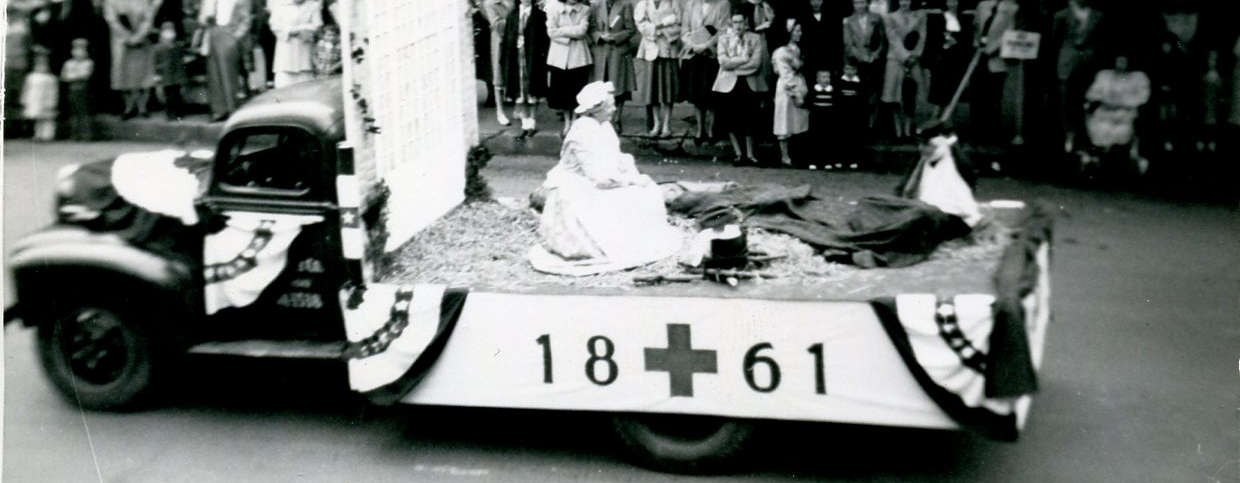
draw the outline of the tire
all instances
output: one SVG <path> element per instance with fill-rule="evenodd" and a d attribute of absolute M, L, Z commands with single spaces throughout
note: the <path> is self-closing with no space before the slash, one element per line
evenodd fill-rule
<path fill-rule="evenodd" d="M 158 358 L 148 330 L 130 309 L 120 304 L 85 301 L 71 305 L 39 325 L 38 334 L 40 357 L 44 369 L 49 378 L 67 400 L 85 409 L 117 410 L 134 408 L 151 393 L 154 365 Z"/>
<path fill-rule="evenodd" d="M 613 417 L 613 425 L 629 456 L 639 464 L 656 470 L 674 473 L 695 474 L 719 473 L 730 469 L 740 459 L 735 457 L 743 452 L 746 443 L 755 428 L 752 423 L 734 419 L 704 416 L 665 414 L 626 414 Z"/>

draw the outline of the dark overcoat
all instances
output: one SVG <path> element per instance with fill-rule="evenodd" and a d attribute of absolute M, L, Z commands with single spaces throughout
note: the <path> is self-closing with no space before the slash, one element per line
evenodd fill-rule
<path fill-rule="evenodd" d="M 525 37 L 524 44 L 524 58 L 530 72 L 528 80 L 530 96 L 545 99 L 547 92 L 547 54 L 550 42 L 546 28 L 546 13 L 536 6 L 532 6 L 525 25 L 520 24 L 520 4 L 509 13 L 501 46 L 500 67 L 506 92 L 505 96 L 509 99 L 514 99 L 520 95 L 520 63 L 518 59 L 519 52 L 517 47 L 518 33 L 523 31 Z"/>

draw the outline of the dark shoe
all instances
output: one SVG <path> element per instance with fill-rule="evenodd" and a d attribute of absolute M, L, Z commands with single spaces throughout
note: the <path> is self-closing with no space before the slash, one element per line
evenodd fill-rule
<path fill-rule="evenodd" d="M 133 111 L 127 111 L 121 114 L 121 120 L 128 120 L 134 118 L 137 114 Z"/>

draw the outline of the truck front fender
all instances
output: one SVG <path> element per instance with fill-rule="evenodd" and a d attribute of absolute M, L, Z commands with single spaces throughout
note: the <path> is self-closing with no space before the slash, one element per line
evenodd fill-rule
<path fill-rule="evenodd" d="M 51 302 L 51 293 L 69 290 L 96 290 L 108 288 L 109 284 L 118 283 L 153 290 L 152 296 L 158 296 L 164 301 L 187 308 L 196 307 L 198 298 L 192 268 L 189 263 L 135 247 L 116 235 L 89 231 L 83 228 L 70 226 L 56 226 L 23 238 L 16 243 L 9 260 L 20 308 L 18 313 L 28 315 L 37 307 L 44 307 Z M 22 317 L 27 326 L 36 322 Z"/>

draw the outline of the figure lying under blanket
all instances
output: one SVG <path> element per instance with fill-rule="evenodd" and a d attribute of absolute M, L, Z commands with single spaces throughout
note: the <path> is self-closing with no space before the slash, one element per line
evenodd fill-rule
<path fill-rule="evenodd" d="M 773 185 L 729 188 L 720 192 L 687 192 L 669 202 L 670 211 L 694 217 L 701 223 L 720 222 L 711 218 L 722 211 L 734 209 L 744 215 L 743 225 L 792 235 L 822 251 L 829 260 L 866 267 L 897 267 L 910 265 L 923 261 L 943 242 L 967 235 L 982 218 L 972 192 L 976 177 L 956 146 L 957 139 L 949 125 L 937 124 L 922 129 L 919 162 L 897 188 L 898 197 L 872 196 L 862 198 L 841 223 L 838 208 L 814 196 L 808 185 L 792 188 Z"/>

